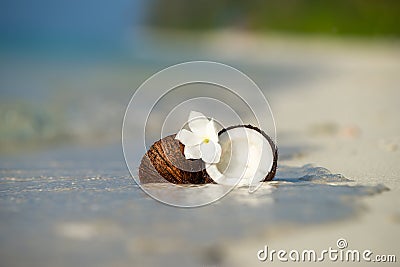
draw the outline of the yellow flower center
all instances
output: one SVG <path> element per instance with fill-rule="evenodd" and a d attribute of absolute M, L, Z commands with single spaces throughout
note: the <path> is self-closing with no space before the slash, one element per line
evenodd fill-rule
<path fill-rule="evenodd" d="M 209 144 L 209 138 L 205 138 L 204 137 L 203 142 L 207 144 L 208 142 Z"/>

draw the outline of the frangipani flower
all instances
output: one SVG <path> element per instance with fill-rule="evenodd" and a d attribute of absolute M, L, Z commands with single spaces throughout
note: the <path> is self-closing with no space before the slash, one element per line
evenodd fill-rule
<path fill-rule="evenodd" d="M 215 123 L 213 119 L 210 120 L 200 112 L 191 111 L 189 117 L 188 124 L 191 131 L 185 129 L 181 129 L 177 134 L 175 138 L 185 145 L 184 154 L 186 159 L 201 159 L 207 163 L 217 163 L 220 161 L 221 153 L 221 147 L 218 141 L 218 134 L 215 127 Z"/>

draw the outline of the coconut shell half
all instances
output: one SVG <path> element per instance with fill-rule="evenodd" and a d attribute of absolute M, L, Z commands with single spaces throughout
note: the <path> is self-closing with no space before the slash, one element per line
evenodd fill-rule
<path fill-rule="evenodd" d="M 261 182 L 270 181 L 275 177 L 276 173 L 278 157 L 278 149 L 276 145 L 270 137 L 263 131 L 257 127 L 250 125 L 237 125 L 235 126 L 231 126 L 221 130 L 217 135 L 221 136 L 225 133 L 229 132 L 231 130 L 239 128 L 245 128 L 257 131 L 259 133 L 266 139 L 271 147 L 272 152 L 273 156 L 273 160 L 272 165 L 269 171 Z"/>
<path fill-rule="evenodd" d="M 168 182 L 179 184 L 200 184 L 215 183 L 208 175 L 205 169 L 205 165 L 203 161 L 199 159 L 197 160 L 190 160 L 186 159 L 183 153 L 185 147 L 179 141 L 175 139 L 175 134 L 166 137 L 154 143 L 150 148 L 142 159 L 139 169 L 139 178 L 141 183 Z"/>

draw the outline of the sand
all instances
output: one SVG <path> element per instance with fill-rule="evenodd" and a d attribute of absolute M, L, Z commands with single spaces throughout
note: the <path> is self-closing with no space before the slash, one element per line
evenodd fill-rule
<path fill-rule="evenodd" d="M 284 62 L 298 62 L 306 67 L 319 64 L 325 73 L 307 81 L 290 85 L 293 90 L 282 91 L 268 96 L 277 122 L 279 144 L 304 145 L 310 147 L 302 150 L 296 157 L 282 161 L 281 163 L 297 166 L 308 163 L 324 166 L 335 173 L 340 173 L 360 184 L 366 185 L 383 184 L 390 188 L 389 192 L 360 200 L 364 208 L 363 212 L 355 217 L 347 220 L 285 231 L 284 229 L 275 235 L 271 235 L 228 245 L 230 263 L 240 266 L 270 264 L 269 262 L 261 263 L 256 259 L 256 252 L 265 245 L 278 249 L 314 249 L 320 251 L 330 246 L 336 247 L 336 240 L 343 237 L 347 240 L 350 249 L 370 249 L 377 254 L 395 254 L 399 258 L 400 190 L 400 126 L 398 117 L 400 113 L 400 76 L 400 47 L 377 42 L 367 45 L 361 45 L 356 41 L 345 43 L 339 42 L 309 41 L 291 42 L 284 38 L 271 43 L 266 38 L 253 44 L 264 43 L 266 48 L 258 53 L 258 60 L 265 59 L 271 61 L 280 59 Z M 245 58 L 247 53 L 256 57 L 252 51 L 241 48 L 234 52 Z M 235 36 L 227 35 L 226 40 L 234 39 Z"/>

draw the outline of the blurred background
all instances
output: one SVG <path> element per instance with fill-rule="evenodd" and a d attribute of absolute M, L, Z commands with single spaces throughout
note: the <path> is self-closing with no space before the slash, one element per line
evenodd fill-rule
<path fill-rule="evenodd" d="M 352 248 L 366 248 L 382 254 L 398 254 L 399 226 L 400 126 L 398 122 L 400 91 L 400 0 L 290 0 L 280 1 L 198 0 L 194 1 L 178 0 L 0 0 L 0 266 L 253 266 L 259 264 L 255 253 L 267 244 L 276 249 L 328 249 L 340 237 L 346 238 Z M 121 149 L 121 128 L 125 109 L 134 91 L 151 75 L 171 65 L 192 60 L 211 60 L 231 65 L 245 73 L 256 82 L 268 99 L 275 117 L 279 151 L 277 179 L 250 196 L 245 188 L 239 189 L 215 204 L 196 209 L 179 209 L 160 204 L 148 196 L 135 184 L 126 168 Z M 180 187 L 151 185 L 162 193 L 179 196 Z M 206 187 L 195 188 L 194 199 L 213 193 Z"/>
<path fill-rule="evenodd" d="M 195 1 L 127 0 L 105 1 L 83 0 L 56 1 L 0 0 L 0 153 L 4 154 L 30 151 L 34 149 L 73 143 L 92 145 L 119 142 L 122 117 L 129 98 L 134 91 L 147 77 L 169 65 L 191 60 L 212 60 L 230 64 L 249 74 L 263 90 L 276 91 L 288 89 L 294 83 L 298 88 L 307 86 L 301 82 L 321 78 L 331 66 L 327 63 L 330 54 L 334 59 L 338 54 L 334 47 L 356 51 L 367 46 L 382 45 L 375 50 L 383 51 L 388 47 L 397 47 L 400 33 L 400 2 L 393 0 L 343 0 L 331 1 L 303 0 L 273 1 L 217 1 L 207 0 Z"/>

